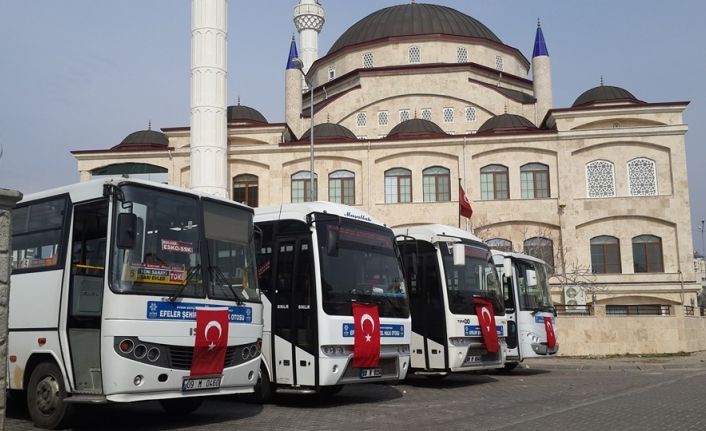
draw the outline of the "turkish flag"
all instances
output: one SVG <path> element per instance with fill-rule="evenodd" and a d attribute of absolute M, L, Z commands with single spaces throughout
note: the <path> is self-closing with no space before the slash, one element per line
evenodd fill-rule
<path fill-rule="evenodd" d="M 228 309 L 196 309 L 196 334 L 190 376 L 215 375 L 222 374 L 224 368 L 224 364 L 227 347 L 229 327 L 228 314 Z"/>
<path fill-rule="evenodd" d="M 499 345 L 493 306 L 492 302 L 486 299 L 480 298 L 474 298 L 475 311 L 477 316 L 483 340 L 487 351 L 491 353 L 496 353 L 499 349 Z"/>
<path fill-rule="evenodd" d="M 547 338 L 547 346 L 550 348 L 554 348 L 556 345 L 556 337 L 555 335 L 551 317 L 545 316 L 544 319 L 544 324 L 546 332 Z"/>
<path fill-rule="evenodd" d="M 353 302 L 352 306 L 354 323 L 354 352 L 352 366 L 359 368 L 373 368 L 378 366 L 380 355 L 380 332 L 378 304 L 365 304 Z"/>
<path fill-rule="evenodd" d="M 471 218 L 473 211 L 469 200 L 462 186 L 459 183 L 459 211 L 460 215 L 467 218 Z"/>

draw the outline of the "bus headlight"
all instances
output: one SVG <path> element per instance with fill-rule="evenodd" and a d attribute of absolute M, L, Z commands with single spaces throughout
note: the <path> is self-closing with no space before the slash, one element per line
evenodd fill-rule
<path fill-rule="evenodd" d="M 457 347 L 463 347 L 467 346 L 471 344 L 471 339 L 468 337 L 450 337 L 449 340 L 450 344 Z"/>
<path fill-rule="evenodd" d="M 540 342 L 540 338 L 534 333 L 533 332 L 529 332 L 527 335 L 531 342 L 532 343 L 538 343 Z"/>
<path fill-rule="evenodd" d="M 409 345 L 405 344 L 401 345 L 398 345 L 397 349 L 399 354 L 409 354 L 410 350 Z"/>
<path fill-rule="evenodd" d="M 351 352 L 351 346 L 339 345 L 326 345 L 321 348 L 323 353 L 328 356 L 348 356 Z"/>

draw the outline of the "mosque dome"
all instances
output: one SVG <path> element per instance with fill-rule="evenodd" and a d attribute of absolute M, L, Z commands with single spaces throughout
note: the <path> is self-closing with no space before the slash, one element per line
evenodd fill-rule
<path fill-rule="evenodd" d="M 264 116 L 258 111 L 256 109 L 238 104 L 227 108 L 227 119 L 228 123 L 235 122 L 241 123 L 262 124 L 268 124 L 268 122 Z"/>
<path fill-rule="evenodd" d="M 391 37 L 420 35 L 441 34 L 485 39 L 502 44 L 501 40 L 487 27 L 477 20 L 452 8 L 438 5 L 413 3 L 385 8 L 373 13 L 362 19 L 345 31 L 335 42 L 327 54 L 331 54 L 345 47 L 375 40 Z"/>
<path fill-rule="evenodd" d="M 641 103 L 632 93 L 620 87 L 600 85 L 584 92 L 576 99 L 572 106 L 573 107 L 609 102 L 620 102 Z"/>
<path fill-rule="evenodd" d="M 322 123 L 314 126 L 314 135 L 315 139 L 344 139 L 348 140 L 351 139 L 356 140 L 357 138 L 355 134 L 350 130 L 342 125 L 331 123 Z M 302 135 L 301 141 L 310 139 L 311 128 Z"/>
<path fill-rule="evenodd" d="M 434 122 L 422 119 L 412 119 L 401 122 L 391 130 L 387 136 L 388 138 L 405 137 L 409 137 L 415 135 L 446 135 L 446 133 Z"/>
<path fill-rule="evenodd" d="M 528 119 L 519 115 L 509 114 L 505 113 L 505 114 L 498 115 L 491 118 L 484 122 L 478 129 L 477 133 L 487 133 L 491 132 L 494 133 L 512 131 L 524 131 L 537 130 L 537 127 Z"/>
<path fill-rule="evenodd" d="M 149 129 L 151 130 L 145 130 L 134 132 L 125 137 L 120 143 L 112 148 L 114 150 L 149 149 L 162 149 L 169 146 L 169 142 L 168 138 L 164 133 L 156 131 Z"/>

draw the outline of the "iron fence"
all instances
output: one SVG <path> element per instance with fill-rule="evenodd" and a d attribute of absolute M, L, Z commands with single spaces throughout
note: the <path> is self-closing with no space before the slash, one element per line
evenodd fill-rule
<path fill-rule="evenodd" d="M 651 304 L 647 305 L 606 305 L 606 314 L 610 316 L 629 316 L 642 315 L 665 316 L 671 315 L 671 305 Z"/>
<path fill-rule="evenodd" d="M 694 316 L 695 314 L 695 307 L 693 306 L 685 305 L 684 308 L 684 315 L 687 316 Z"/>
<path fill-rule="evenodd" d="M 593 307 L 591 304 L 581 305 L 568 305 L 563 304 L 559 305 L 554 305 L 558 315 L 565 316 L 589 316 L 593 315 Z"/>

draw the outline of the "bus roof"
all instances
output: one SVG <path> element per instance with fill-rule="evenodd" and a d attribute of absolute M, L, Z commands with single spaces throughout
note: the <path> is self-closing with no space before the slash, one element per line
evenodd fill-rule
<path fill-rule="evenodd" d="M 347 205 L 321 201 L 314 202 L 291 203 L 274 206 L 255 209 L 255 222 L 260 222 L 287 219 L 306 221 L 306 215 L 313 213 L 323 213 L 335 215 L 344 218 L 366 222 L 382 226 L 386 226 L 383 222 L 377 219 L 365 212 L 353 207 Z"/>
<path fill-rule="evenodd" d="M 448 237 L 466 240 L 474 241 L 479 243 L 485 245 L 482 240 L 469 232 L 452 226 L 437 224 L 422 224 L 418 225 L 415 225 L 393 228 L 394 235 L 405 235 L 431 242 L 436 242 L 443 239 L 443 237 Z"/>
<path fill-rule="evenodd" d="M 62 186 L 26 195 L 23 198 L 18 204 L 53 196 L 67 193 L 70 195 L 73 202 L 80 202 L 84 200 L 102 197 L 104 184 L 111 184 L 118 185 L 126 183 L 140 184 L 169 191 L 184 193 L 200 197 L 206 197 L 224 203 L 241 207 L 253 211 L 250 207 L 228 199 L 189 189 L 156 182 L 139 179 L 113 177 L 109 178 L 96 179 Z"/>
<path fill-rule="evenodd" d="M 544 265 L 548 265 L 544 261 L 533 256 L 527 254 L 511 252 L 506 252 L 498 250 L 491 249 L 492 255 L 493 253 L 494 262 L 498 265 L 502 264 L 502 260 L 496 258 L 496 256 L 501 258 L 508 257 L 515 259 L 523 260 L 532 261 L 543 264 Z"/>

